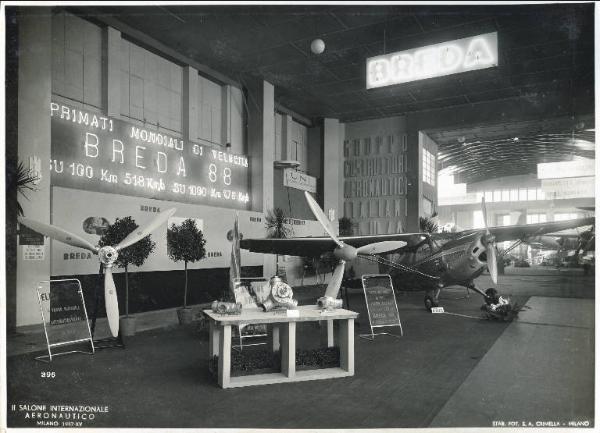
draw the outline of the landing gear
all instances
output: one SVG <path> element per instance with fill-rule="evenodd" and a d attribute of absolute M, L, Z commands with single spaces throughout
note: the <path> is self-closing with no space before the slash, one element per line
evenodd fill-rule
<path fill-rule="evenodd" d="M 434 301 L 435 300 L 431 297 L 432 296 L 426 295 L 424 299 L 424 303 L 427 310 L 431 311 L 431 309 L 438 306 L 438 303 Z"/>
<path fill-rule="evenodd" d="M 438 307 L 439 303 L 439 297 L 440 289 L 436 289 L 435 291 L 433 290 L 427 291 L 425 296 L 424 301 L 425 306 L 428 311 L 431 311 L 432 308 L 437 307 Z"/>
<path fill-rule="evenodd" d="M 485 292 L 485 301 L 487 305 L 497 304 L 499 301 L 499 296 L 497 290 L 493 288 L 488 288 Z"/>

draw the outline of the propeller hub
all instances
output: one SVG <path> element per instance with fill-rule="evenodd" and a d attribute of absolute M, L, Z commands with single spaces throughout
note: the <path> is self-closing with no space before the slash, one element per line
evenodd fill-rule
<path fill-rule="evenodd" d="M 352 247 L 351 245 L 343 244 L 342 246 L 335 249 L 333 253 L 336 258 L 342 260 L 346 261 L 350 261 L 354 260 L 357 256 L 357 252 L 356 248 Z"/>
<path fill-rule="evenodd" d="M 110 246 L 105 246 L 101 248 L 98 253 L 101 262 L 104 266 L 108 267 L 112 266 L 115 261 L 117 260 L 118 256 L 118 252 L 114 247 Z"/>

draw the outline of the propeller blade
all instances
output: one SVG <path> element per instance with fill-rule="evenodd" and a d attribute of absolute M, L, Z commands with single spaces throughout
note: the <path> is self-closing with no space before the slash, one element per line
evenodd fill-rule
<path fill-rule="evenodd" d="M 158 214 L 156 218 L 152 220 L 149 224 L 142 228 L 138 228 L 115 246 L 113 247 L 118 251 L 127 247 L 139 241 L 147 236 L 163 224 L 176 212 L 176 208 L 171 208 Z"/>
<path fill-rule="evenodd" d="M 496 248 L 494 238 L 489 230 L 487 222 L 487 212 L 485 204 L 485 199 L 486 198 L 482 197 L 482 204 L 481 204 L 484 223 L 486 231 L 486 236 L 485 240 L 487 263 L 488 268 L 492 281 L 497 285 L 498 277 L 498 269 L 496 253 Z"/>
<path fill-rule="evenodd" d="M 403 241 L 384 241 L 370 244 L 357 248 L 357 254 L 362 255 L 370 255 L 381 254 L 387 252 L 396 250 L 405 246 L 407 243 Z"/>
<path fill-rule="evenodd" d="M 486 234 L 490 234 L 488 227 L 487 220 L 487 212 L 485 203 L 485 199 L 486 198 L 482 197 L 482 201 L 481 206 L 482 210 L 482 214 L 485 228 L 486 228 Z"/>
<path fill-rule="evenodd" d="M 325 292 L 325 297 L 330 297 L 336 300 L 341 285 L 344 273 L 345 267 L 345 261 L 341 259 L 335 269 L 329 284 L 328 285 Z"/>
<path fill-rule="evenodd" d="M 42 234 L 60 242 L 76 247 L 86 249 L 91 251 L 97 253 L 98 249 L 88 241 L 59 227 L 22 217 L 18 217 L 18 222 Z"/>
<path fill-rule="evenodd" d="M 495 285 L 497 284 L 498 278 L 498 269 L 497 264 L 496 249 L 494 243 L 488 243 L 486 247 L 487 263 L 488 269 L 490 273 L 491 278 Z"/>
<path fill-rule="evenodd" d="M 117 294 L 115 285 L 112 274 L 112 267 L 106 267 L 105 270 L 104 286 L 105 292 L 105 305 L 108 322 L 111 333 L 114 338 L 119 334 L 119 310 Z"/>
<path fill-rule="evenodd" d="M 331 226 L 328 219 L 318 204 L 310 194 L 305 190 L 305 196 L 309 206 L 314 215 L 321 224 L 330 237 L 334 240 L 339 247 L 341 247 L 344 245 L 338 238 Z"/>

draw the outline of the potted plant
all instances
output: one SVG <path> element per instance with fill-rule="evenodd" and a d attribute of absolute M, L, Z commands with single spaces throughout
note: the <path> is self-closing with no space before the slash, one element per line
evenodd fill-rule
<path fill-rule="evenodd" d="M 289 237 L 293 232 L 291 228 L 287 224 L 285 215 L 282 209 L 278 208 L 275 208 L 267 212 L 265 218 L 267 233 L 267 237 L 270 238 L 283 239 Z M 276 275 L 280 276 L 278 259 L 280 255 L 276 254 Z"/>
<path fill-rule="evenodd" d="M 353 234 L 353 227 L 354 223 L 353 222 L 349 217 L 343 217 L 339 218 L 338 223 L 339 231 L 339 235 L 342 236 L 352 236 Z"/>
<path fill-rule="evenodd" d="M 195 219 L 186 219 L 179 225 L 172 224 L 167 233 L 168 256 L 175 262 L 184 260 L 185 278 L 183 307 L 177 310 L 178 318 L 180 324 L 187 324 L 191 323 L 193 318 L 192 309 L 187 307 L 188 277 L 188 262 L 192 263 L 202 259 L 206 256 L 205 245 L 206 241 L 201 230 L 196 225 Z"/>
<path fill-rule="evenodd" d="M 128 269 L 130 265 L 141 266 L 155 248 L 155 244 L 149 235 L 141 240 L 130 246 L 120 250 L 115 265 L 125 269 L 125 316 L 120 318 L 120 328 L 122 336 L 130 336 L 135 335 L 136 326 L 135 317 L 129 316 L 129 278 Z M 123 218 L 117 218 L 113 224 L 109 225 L 99 241 L 99 247 L 116 245 L 139 227 L 130 215 Z"/>

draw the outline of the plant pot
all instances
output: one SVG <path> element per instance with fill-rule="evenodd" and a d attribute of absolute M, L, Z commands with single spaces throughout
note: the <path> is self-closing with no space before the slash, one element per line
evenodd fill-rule
<path fill-rule="evenodd" d="M 192 323 L 193 319 L 193 310 L 190 308 L 181 308 L 177 310 L 177 313 L 180 325 L 188 325 Z"/>
<path fill-rule="evenodd" d="M 124 316 L 126 317 L 121 317 L 119 322 L 120 332 L 122 336 L 134 336 L 136 332 L 136 318 L 131 316 Z"/>

